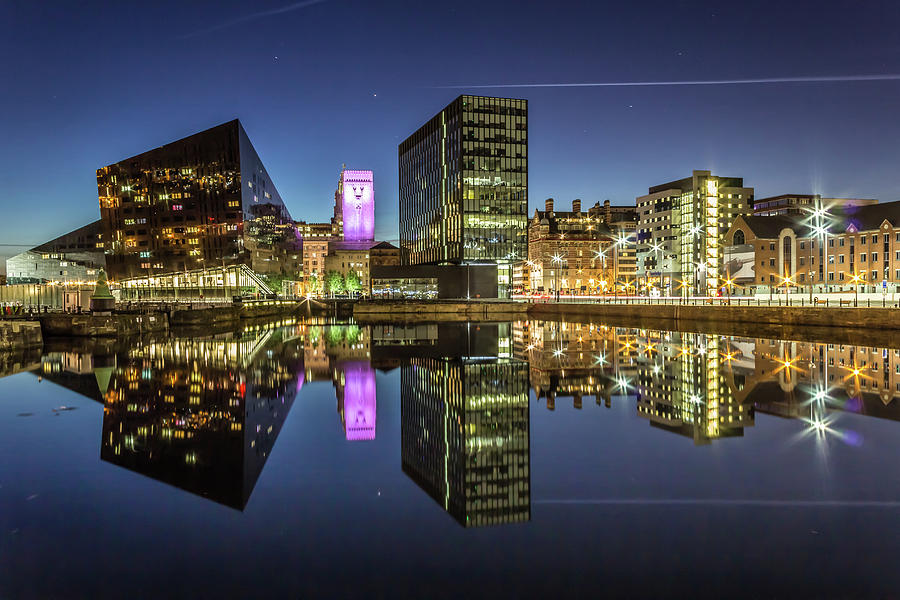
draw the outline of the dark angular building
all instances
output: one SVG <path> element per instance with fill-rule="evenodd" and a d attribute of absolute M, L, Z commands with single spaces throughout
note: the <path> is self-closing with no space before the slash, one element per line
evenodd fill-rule
<path fill-rule="evenodd" d="M 107 264 L 111 277 L 118 279 L 240 264 L 245 264 L 259 272 L 279 271 L 285 253 L 300 251 L 292 220 L 279 194 L 240 122 L 234 120 L 97 170 L 98 191 Z"/>
<path fill-rule="evenodd" d="M 399 145 L 400 237 L 402 265 L 490 263 L 508 267 L 499 269 L 499 283 L 503 289 L 510 284 L 512 262 L 527 258 L 527 100 L 461 95 Z"/>

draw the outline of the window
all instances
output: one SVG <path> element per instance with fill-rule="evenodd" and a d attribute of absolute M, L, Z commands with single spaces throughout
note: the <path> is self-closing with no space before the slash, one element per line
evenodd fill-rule
<path fill-rule="evenodd" d="M 799 244 L 800 249 L 805 249 L 805 242 L 800 242 L 800 246 Z"/>
<path fill-rule="evenodd" d="M 775 260 L 773 257 L 771 260 L 770 258 L 770 262 L 769 266 L 774 267 L 775 265 Z"/>
<path fill-rule="evenodd" d="M 774 243 L 770 243 L 770 251 L 775 251 L 775 245 Z"/>
<path fill-rule="evenodd" d="M 871 237 L 871 243 L 873 244 L 877 244 L 878 237 L 877 234 L 873 234 Z"/>
<path fill-rule="evenodd" d="M 745 244 L 745 236 L 743 230 L 739 230 L 734 233 L 733 240 L 733 245 L 741 245 Z"/>
<path fill-rule="evenodd" d="M 844 238 L 840 238 L 839 242 L 839 246 L 842 247 L 844 247 Z M 833 240 L 830 240 L 830 246 L 834 247 L 833 246 Z"/>
<path fill-rule="evenodd" d="M 864 253 L 861 253 L 860 256 L 860 262 L 866 262 L 866 257 L 868 256 Z"/>
<path fill-rule="evenodd" d="M 866 236 L 860 236 L 860 245 L 866 245 L 867 240 Z"/>
<path fill-rule="evenodd" d="M 844 281 L 845 276 L 844 272 L 840 272 L 839 276 L 839 280 L 842 281 Z M 833 273 L 829 273 L 829 279 L 831 280 L 835 279 L 833 277 Z"/>
<path fill-rule="evenodd" d="M 878 254 L 877 252 L 873 252 L 871 258 L 871 262 L 877 262 L 878 260 Z"/>
<path fill-rule="evenodd" d="M 841 254 L 843 255 L 839 255 L 839 264 L 844 264 L 845 262 L 845 255 Z"/>

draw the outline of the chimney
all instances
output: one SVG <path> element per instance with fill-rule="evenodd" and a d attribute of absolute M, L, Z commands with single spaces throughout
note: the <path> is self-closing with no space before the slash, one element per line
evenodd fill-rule
<path fill-rule="evenodd" d="M 572 202 L 572 211 L 577 214 L 581 212 L 581 200 L 579 199 L 574 199 Z"/>
<path fill-rule="evenodd" d="M 545 202 L 545 211 L 549 213 L 552 213 L 554 209 L 554 202 L 553 198 L 548 198 Z"/>

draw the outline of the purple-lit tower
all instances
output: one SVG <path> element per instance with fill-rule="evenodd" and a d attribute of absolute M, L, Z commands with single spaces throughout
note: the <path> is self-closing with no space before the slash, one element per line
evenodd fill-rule
<path fill-rule="evenodd" d="M 374 241 L 374 193 L 373 172 L 369 170 L 351 170 L 343 169 L 341 176 L 341 217 L 343 224 L 343 241 L 356 242 Z"/>
<path fill-rule="evenodd" d="M 344 382 L 343 391 L 343 419 L 347 441 L 368 440 L 375 440 L 376 430 L 376 416 L 377 410 L 375 372 L 368 362 L 347 362 L 342 365 Z"/>

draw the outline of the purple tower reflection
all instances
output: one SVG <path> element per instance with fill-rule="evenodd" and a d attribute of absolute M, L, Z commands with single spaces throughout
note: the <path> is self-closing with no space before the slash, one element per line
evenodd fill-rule
<path fill-rule="evenodd" d="M 343 170 L 342 175 L 342 204 L 343 236 L 345 241 L 353 242 L 374 240 L 374 195 L 373 172 L 369 170 Z"/>
<path fill-rule="evenodd" d="M 342 365 L 343 370 L 342 417 L 347 441 L 368 440 L 375 439 L 376 431 L 376 393 L 375 372 L 369 362 L 347 362 Z"/>

